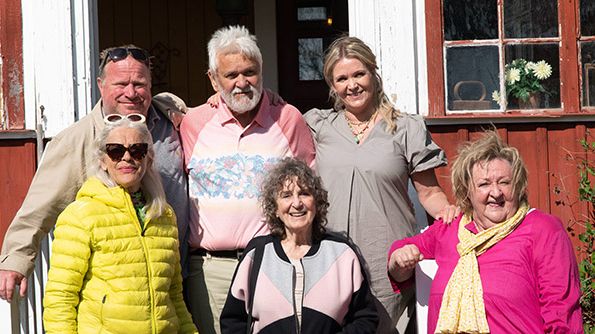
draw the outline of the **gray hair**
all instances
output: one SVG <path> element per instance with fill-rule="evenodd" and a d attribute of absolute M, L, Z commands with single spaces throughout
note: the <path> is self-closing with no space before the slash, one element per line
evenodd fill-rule
<path fill-rule="evenodd" d="M 255 36 L 250 34 L 247 28 L 240 26 L 228 26 L 220 29 L 215 32 L 208 43 L 209 67 L 209 71 L 213 72 L 217 70 L 218 66 L 217 56 L 220 54 L 241 54 L 250 59 L 255 60 L 258 64 L 260 69 L 262 69 L 262 54 L 257 44 L 257 40 Z"/>
<path fill-rule="evenodd" d="M 154 152 L 152 136 L 147 127 L 143 122 L 132 122 L 126 118 L 122 119 L 106 125 L 95 140 L 94 164 L 89 167 L 89 175 L 96 176 L 106 187 L 117 187 L 118 185 L 101 166 L 101 160 L 107 157 L 105 150 L 107 138 L 114 129 L 121 128 L 128 128 L 136 130 L 141 136 L 142 143 L 148 143 L 148 151 L 145 159 L 147 159 L 147 169 L 141 181 L 141 189 L 147 201 L 146 205 L 143 209 L 146 215 L 147 219 L 154 218 L 161 216 L 167 206 L 165 195 L 160 176 L 153 167 L 154 156 Z"/>
<path fill-rule="evenodd" d="M 261 191 L 260 200 L 266 222 L 269 227 L 272 234 L 282 239 L 286 238 L 286 234 L 285 225 L 277 215 L 277 199 L 286 182 L 295 178 L 297 184 L 302 189 L 310 191 L 316 203 L 316 213 L 312 225 L 312 237 L 315 242 L 321 240 L 326 231 L 325 226 L 327 222 L 327 213 L 329 205 L 327 192 L 322 185 L 321 178 L 315 174 L 313 170 L 309 167 L 303 161 L 293 158 L 286 157 L 278 162 L 267 174 L 261 186 Z"/>

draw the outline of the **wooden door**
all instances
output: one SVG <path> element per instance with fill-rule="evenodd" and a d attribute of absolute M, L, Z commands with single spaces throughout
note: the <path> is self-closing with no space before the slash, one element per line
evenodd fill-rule
<path fill-rule="evenodd" d="M 279 77 L 279 88 L 281 96 L 290 103 L 294 105 L 303 113 L 314 107 L 321 108 L 330 108 L 332 104 L 328 98 L 328 89 L 322 73 L 324 51 L 336 38 L 348 32 L 348 12 L 346 0 L 277 0 L 277 25 Z"/>
<path fill-rule="evenodd" d="M 213 92 L 206 74 L 208 67 L 207 43 L 214 31 L 224 26 L 224 19 L 217 13 L 217 0 L 147 0 L 98 0 L 99 49 L 126 44 L 134 44 L 148 50 L 154 58 L 152 71 L 153 94 L 166 91 L 174 93 L 180 97 L 190 106 L 202 105 Z M 248 15 L 241 17 L 237 23 L 246 26 L 253 33 L 254 25 L 253 0 L 247 0 Z"/>

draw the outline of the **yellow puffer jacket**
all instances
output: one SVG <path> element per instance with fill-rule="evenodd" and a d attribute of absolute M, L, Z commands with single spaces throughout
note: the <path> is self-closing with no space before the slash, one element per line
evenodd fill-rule
<path fill-rule="evenodd" d="M 50 267 L 44 300 L 44 322 L 46 333 L 148 333 L 197 333 L 183 300 L 175 215 L 169 207 L 161 217 L 146 222 L 142 231 L 129 195 L 122 187 L 108 188 L 96 178 L 91 178 L 83 184 L 74 202 L 67 207 L 58 218 L 54 234 Z"/>

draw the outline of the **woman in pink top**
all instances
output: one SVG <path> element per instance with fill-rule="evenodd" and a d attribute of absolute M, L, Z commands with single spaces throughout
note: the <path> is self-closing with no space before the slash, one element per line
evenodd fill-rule
<path fill-rule="evenodd" d="M 450 224 L 438 221 L 422 234 L 394 242 L 389 252 L 388 266 L 390 279 L 396 291 L 411 283 L 413 271 L 417 262 L 425 258 L 436 259 L 439 267 L 430 292 L 428 323 L 428 333 L 582 333 L 582 323 L 579 303 L 580 293 L 578 272 L 573 248 L 566 232 L 559 219 L 535 209 L 529 209 L 526 192 L 527 172 L 517 150 L 504 144 L 495 132 L 489 130 L 483 138 L 462 148 L 452 168 L 453 194 L 464 213 Z"/>

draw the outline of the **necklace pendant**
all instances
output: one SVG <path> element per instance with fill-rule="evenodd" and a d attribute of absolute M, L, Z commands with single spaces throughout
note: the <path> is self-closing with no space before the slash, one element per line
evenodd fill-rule
<path fill-rule="evenodd" d="M 360 139 L 357 137 L 355 137 L 354 140 L 356 144 L 359 144 L 360 143 Z"/>

